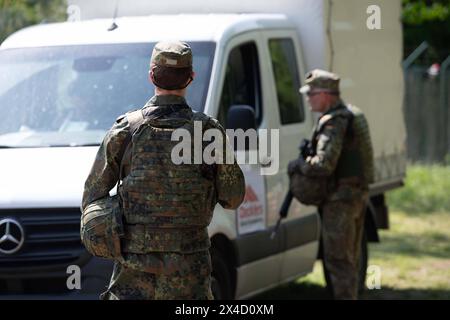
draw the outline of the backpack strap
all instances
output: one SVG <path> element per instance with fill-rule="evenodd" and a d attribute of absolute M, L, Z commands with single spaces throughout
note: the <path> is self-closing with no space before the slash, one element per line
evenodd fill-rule
<path fill-rule="evenodd" d="M 352 109 L 348 109 L 349 111 L 348 121 L 347 130 L 346 132 L 348 136 L 349 136 L 353 139 L 354 138 L 354 134 L 353 125 L 355 115 L 354 114 L 351 110 Z"/>
<path fill-rule="evenodd" d="M 120 161 L 119 178 L 120 181 L 123 177 L 123 169 L 127 162 L 127 156 L 130 152 L 130 147 L 131 141 L 133 136 L 145 119 L 143 114 L 142 109 L 139 109 L 126 114 L 126 117 L 130 127 L 130 130 L 125 139 L 119 154 Z"/>

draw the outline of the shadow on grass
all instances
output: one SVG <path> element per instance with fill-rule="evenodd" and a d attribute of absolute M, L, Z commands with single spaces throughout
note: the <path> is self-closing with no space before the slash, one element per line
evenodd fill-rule
<path fill-rule="evenodd" d="M 328 292 L 325 287 L 314 283 L 306 282 L 291 282 L 253 297 L 256 300 L 325 300 L 329 299 Z M 385 288 L 370 290 L 366 290 L 360 297 L 361 300 L 420 300 L 424 299 L 431 300 L 450 300 L 450 289 L 420 289 L 414 288 L 400 289 L 396 289 L 388 287 L 383 287 Z"/>

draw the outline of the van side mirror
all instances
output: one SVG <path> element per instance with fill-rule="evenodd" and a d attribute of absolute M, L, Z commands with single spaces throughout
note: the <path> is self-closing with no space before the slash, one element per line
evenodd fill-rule
<path fill-rule="evenodd" d="M 235 130 L 238 129 L 242 129 L 245 131 L 249 129 L 256 129 L 256 120 L 255 113 L 254 109 L 250 106 L 246 105 L 232 105 L 228 111 L 227 117 L 226 128 Z"/>
<path fill-rule="evenodd" d="M 255 113 L 254 109 L 250 106 L 246 105 L 234 105 L 229 108 L 227 116 L 226 129 L 232 129 L 234 130 L 241 129 L 245 132 L 250 129 L 254 129 L 256 133 L 256 120 Z M 252 149 L 257 148 L 258 141 L 258 137 L 253 135 L 253 138 L 249 137 L 240 138 L 238 136 L 234 136 L 232 142 L 234 146 L 234 151 L 241 150 L 248 150 Z M 239 141 L 240 139 L 244 144 L 245 145 L 240 144 Z"/>

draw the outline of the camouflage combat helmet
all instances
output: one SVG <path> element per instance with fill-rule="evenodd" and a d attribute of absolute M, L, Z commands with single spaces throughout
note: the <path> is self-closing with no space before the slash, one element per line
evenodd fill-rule
<path fill-rule="evenodd" d="M 97 200 L 87 206 L 83 212 L 81 218 L 81 222 L 80 231 L 81 239 L 86 248 L 92 255 L 104 258 L 120 260 L 121 256 L 120 238 L 123 234 L 123 226 L 121 220 L 120 206 L 117 196 L 112 197 L 108 197 Z"/>

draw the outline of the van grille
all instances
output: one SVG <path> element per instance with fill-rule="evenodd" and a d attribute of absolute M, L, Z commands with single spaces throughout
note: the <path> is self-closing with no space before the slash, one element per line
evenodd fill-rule
<path fill-rule="evenodd" d="M 5 254 L 0 252 L 0 270 L 4 269 L 17 268 L 23 269 L 48 266 L 67 265 L 78 260 L 82 254 L 86 252 L 80 240 L 80 217 L 81 213 L 79 208 L 71 208 L 53 209 L 28 209 L 0 210 L 0 221 L 5 218 L 11 218 L 17 220 L 23 227 L 25 235 L 25 240 L 23 246 L 18 252 L 11 254 Z"/>

